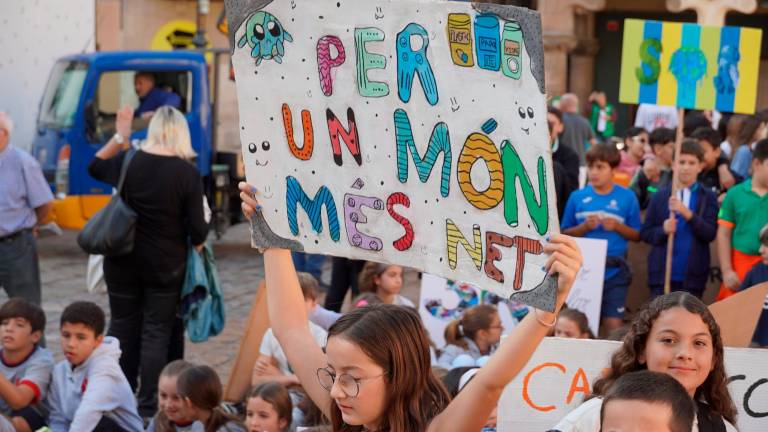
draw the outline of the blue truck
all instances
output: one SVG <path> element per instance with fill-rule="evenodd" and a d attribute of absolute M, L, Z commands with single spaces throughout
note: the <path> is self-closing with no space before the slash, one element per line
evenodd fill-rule
<path fill-rule="evenodd" d="M 98 52 L 74 55 L 59 59 L 54 65 L 40 104 L 36 132 L 32 145 L 32 154 L 39 162 L 55 196 L 54 209 L 55 220 L 63 228 L 80 230 L 90 217 L 108 202 L 112 193 L 112 187 L 91 177 L 86 169 L 94 154 L 115 134 L 115 119 L 118 108 L 127 104 L 139 106 L 133 83 L 136 72 L 149 72 L 153 74 L 157 86 L 180 95 L 181 109 L 188 121 L 193 147 L 198 155 L 195 162 L 205 182 L 205 190 L 213 215 L 212 225 L 218 236 L 238 218 L 236 181 L 244 177 L 239 153 L 217 152 L 216 137 L 217 92 L 219 79 L 217 66 L 209 73 L 208 59 L 216 66 L 220 55 L 229 55 L 228 50 L 208 50 Z M 134 146 L 146 137 L 147 120 L 135 119 L 130 141 Z"/>

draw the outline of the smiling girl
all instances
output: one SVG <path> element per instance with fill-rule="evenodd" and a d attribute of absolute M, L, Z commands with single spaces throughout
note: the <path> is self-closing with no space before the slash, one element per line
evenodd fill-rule
<path fill-rule="evenodd" d="M 176 388 L 177 377 L 185 370 L 193 366 L 191 363 L 183 360 L 176 360 L 166 365 L 160 375 L 158 386 L 158 411 L 147 428 L 147 432 L 202 432 L 204 428 L 202 423 L 196 422 L 192 419 L 188 418 L 184 415 L 183 399 L 178 395 Z"/>
<path fill-rule="evenodd" d="M 633 321 L 620 349 L 612 355 L 609 372 L 594 383 L 593 397 L 571 412 L 553 429 L 562 432 L 600 432 L 600 414 L 602 398 L 618 378 L 627 373 L 645 369 L 669 374 L 680 382 L 697 404 L 697 417 L 692 432 L 707 431 L 735 432 L 736 410 L 728 390 L 724 364 L 724 349 L 719 327 L 706 305 L 694 296 L 686 292 L 674 292 L 654 299 Z"/>
<path fill-rule="evenodd" d="M 264 251 L 268 309 L 272 328 L 305 390 L 324 414 L 331 419 L 333 431 L 354 432 L 367 431 L 400 432 L 471 431 L 481 429 L 496 405 L 506 384 L 512 380 L 527 362 L 554 322 L 557 312 L 567 296 L 582 262 L 581 254 L 574 240 L 566 236 L 556 235 L 543 249 L 550 257 L 544 265 L 549 274 L 558 274 L 556 312 L 533 311 L 521 322 L 463 391 L 452 402 L 444 387 L 432 373 L 427 333 L 417 312 L 411 308 L 385 304 L 357 308 L 342 317 L 330 327 L 325 351 L 316 343 L 309 331 L 301 292 L 289 250 L 269 249 Z M 243 212 L 249 220 L 260 208 L 251 185 L 240 183 Z"/>

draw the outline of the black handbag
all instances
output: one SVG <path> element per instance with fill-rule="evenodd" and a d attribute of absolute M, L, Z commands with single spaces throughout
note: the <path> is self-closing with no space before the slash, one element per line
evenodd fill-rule
<path fill-rule="evenodd" d="M 94 215 L 87 223 L 76 239 L 79 245 L 85 252 L 90 254 L 103 255 L 109 257 L 125 255 L 131 252 L 134 246 L 135 228 L 137 213 L 127 205 L 120 196 L 128 167 L 136 151 L 132 149 L 125 155 L 122 165 L 116 193 L 112 197 L 108 204 Z"/>

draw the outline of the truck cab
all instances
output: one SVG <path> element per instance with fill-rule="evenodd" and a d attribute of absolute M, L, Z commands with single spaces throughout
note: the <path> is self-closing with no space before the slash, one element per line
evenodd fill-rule
<path fill-rule="evenodd" d="M 125 104 L 138 107 L 139 101 L 134 88 L 134 77 L 137 72 L 149 72 L 155 77 L 155 87 L 176 93 L 182 99 L 179 108 L 188 121 L 193 148 L 198 155 L 195 162 L 206 183 L 206 191 L 211 198 L 214 187 L 229 188 L 231 182 L 221 176 L 231 177 L 237 170 L 231 167 L 217 168 L 213 163 L 216 156 L 214 139 L 213 108 L 206 58 L 203 53 L 194 51 L 123 51 L 119 52 L 101 52 L 69 56 L 58 60 L 52 70 L 39 109 L 36 132 L 32 146 L 32 154 L 40 162 L 45 176 L 55 195 L 54 210 L 57 223 L 64 228 L 81 229 L 90 217 L 108 202 L 113 190 L 111 186 L 93 179 L 88 173 L 87 167 L 97 151 L 115 134 L 116 111 Z M 146 136 L 148 121 L 138 118 L 134 120 L 130 141 L 136 147 Z M 213 200 L 224 206 L 229 204 L 226 196 Z M 213 178 L 212 171 L 219 171 L 219 178 Z"/>

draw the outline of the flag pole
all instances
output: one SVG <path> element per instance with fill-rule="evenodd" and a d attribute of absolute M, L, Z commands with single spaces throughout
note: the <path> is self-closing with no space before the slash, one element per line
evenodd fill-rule
<path fill-rule="evenodd" d="M 684 108 L 678 108 L 678 123 L 675 142 L 674 157 L 672 164 L 671 198 L 676 195 L 678 188 L 678 170 L 674 168 L 680 157 L 681 145 L 683 138 L 684 112 Z M 665 267 L 664 294 L 669 294 L 671 291 L 671 282 L 672 260 L 675 232 L 673 232 L 668 235 L 666 260 Z M 675 213 L 670 210 L 670 217 L 675 217 Z"/>

